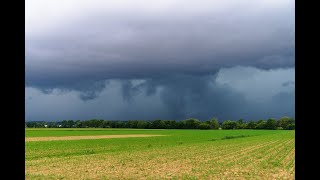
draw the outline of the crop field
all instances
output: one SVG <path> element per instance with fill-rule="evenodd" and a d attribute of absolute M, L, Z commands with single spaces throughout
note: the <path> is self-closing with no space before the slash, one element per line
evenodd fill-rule
<path fill-rule="evenodd" d="M 64 128 L 52 129 L 26 129 L 25 160 L 25 166 L 26 179 L 294 179 L 295 171 L 295 130 L 166 130 L 122 129 L 108 129 L 90 128 L 80 129 Z"/>

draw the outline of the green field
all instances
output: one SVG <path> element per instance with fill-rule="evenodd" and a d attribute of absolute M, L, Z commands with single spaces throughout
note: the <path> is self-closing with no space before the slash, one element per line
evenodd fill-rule
<path fill-rule="evenodd" d="M 26 142 L 25 151 L 26 179 L 170 179 L 286 179 L 294 179 L 295 169 L 295 131 L 281 130 L 170 130 L 106 129 L 90 128 L 82 129 L 26 129 L 26 138 L 49 137 L 86 136 L 117 135 L 131 135 L 135 134 L 154 135 L 166 135 L 154 137 L 132 137 L 124 138 L 68 140 Z"/>

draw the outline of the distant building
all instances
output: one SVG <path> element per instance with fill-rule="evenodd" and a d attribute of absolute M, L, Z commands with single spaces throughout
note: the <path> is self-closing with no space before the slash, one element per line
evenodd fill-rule
<path fill-rule="evenodd" d="M 48 125 L 44 125 L 44 126 L 46 129 Z"/>
<path fill-rule="evenodd" d="M 61 127 L 61 125 L 58 125 L 58 127 Z"/>

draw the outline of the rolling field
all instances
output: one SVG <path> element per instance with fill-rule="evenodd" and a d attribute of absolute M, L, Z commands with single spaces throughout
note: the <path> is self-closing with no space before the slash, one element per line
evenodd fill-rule
<path fill-rule="evenodd" d="M 275 130 L 160 130 L 116 129 L 70 129 L 26 129 L 25 162 L 26 179 L 294 179 L 295 169 L 295 131 Z"/>

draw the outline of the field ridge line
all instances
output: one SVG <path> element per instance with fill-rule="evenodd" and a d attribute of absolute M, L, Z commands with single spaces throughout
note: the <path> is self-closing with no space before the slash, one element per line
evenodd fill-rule
<path fill-rule="evenodd" d="M 68 140 L 74 140 L 91 139 L 103 139 L 120 138 L 124 138 L 141 137 L 149 137 L 164 136 L 168 136 L 166 135 L 148 134 L 127 134 L 123 135 L 105 135 L 87 136 L 69 136 L 51 137 L 26 137 L 25 140 L 26 142 L 39 141 L 51 141 Z"/>

